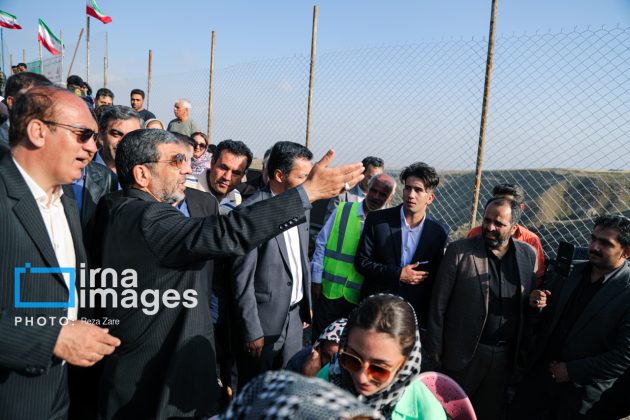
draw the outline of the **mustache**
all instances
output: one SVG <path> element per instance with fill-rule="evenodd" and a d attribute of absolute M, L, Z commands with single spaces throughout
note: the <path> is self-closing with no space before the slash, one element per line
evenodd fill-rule
<path fill-rule="evenodd" d="M 598 251 L 593 250 L 589 250 L 589 255 L 592 255 L 600 257 L 602 256 L 602 253 Z"/>

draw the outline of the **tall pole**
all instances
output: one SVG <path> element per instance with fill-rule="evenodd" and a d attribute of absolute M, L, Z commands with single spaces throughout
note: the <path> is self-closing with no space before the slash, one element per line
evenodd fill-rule
<path fill-rule="evenodd" d="M 108 33 L 106 30 L 105 37 L 105 46 L 104 67 L 104 76 L 103 86 L 107 88 L 108 78 Z"/>
<path fill-rule="evenodd" d="M 60 79 L 61 77 L 60 83 L 64 84 L 63 80 L 64 68 L 64 63 L 65 47 L 63 39 L 63 32 L 64 31 L 60 30 L 61 49 L 60 68 Z"/>
<path fill-rule="evenodd" d="M 490 25 L 487 57 L 483 98 L 480 127 L 475 179 L 474 190 L 471 211 L 471 228 L 476 227 L 476 220 L 481 181 L 487 123 L 488 105 L 490 96 L 495 40 L 496 18 L 498 6 L 498 0 L 492 0 L 492 8 Z"/>
<path fill-rule="evenodd" d="M 81 28 L 81 29 L 74 51 L 70 64 L 68 71 L 67 77 L 66 78 L 70 76 L 73 65 L 79 48 L 82 36 L 84 32 L 84 28 Z"/>
<path fill-rule="evenodd" d="M 314 78 L 314 71 L 316 48 L 317 21 L 318 11 L 318 5 L 315 5 L 313 11 L 312 37 L 311 46 L 310 73 L 309 71 L 309 82 L 308 99 L 307 114 L 306 135 L 305 146 L 310 149 L 311 147 L 310 135 L 311 127 L 312 105 L 313 86 Z"/>
<path fill-rule="evenodd" d="M 26 63 L 26 52 L 24 48 L 22 52 L 23 53 L 22 56 L 23 57 L 22 60 L 23 63 Z"/>
<path fill-rule="evenodd" d="M 86 75 L 85 82 L 89 84 L 89 74 L 90 54 L 90 20 L 88 15 L 86 15 Z"/>
<path fill-rule="evenodd" d="M 212 105 L 213 85 L 214 63 L 215 41 L 215 31 L 212 31 L 211 42 L 211 56 L 210 63 L 209 84 L 208 107 L 208 113 L 207 132 L 208 144 L 211 144 L 211 138 L 212 116 Z"/>
<path fill-rule="evenodd" d="M 39 55 L 40 67 L 40 74 L 44 74 L 43 56 L 42 53 L 42 46 L 41 42 L 38 42 Z"/>
<path fill-rule="evenodd" d="M 10 65 L 12 71 L 13 68 L 13 58 L 12 53 L 8 54 L 10 55 Z"/>
<path fill-rule="evenodd" d="M 148 71 L 147 90 L 146 109 L 149 110 L 150 108 L 151 85 L 152 81 L 152 51 L 150 48 L 149 52 L 148 61 Z"/>
<path fill-rule="evenodd" d="M 1 54 L 1 58 L 2 62 L 0 66 L 0 70 L 4 71 L 5 58 L 4 53 L 4 45 L 3 34 L 3 30 L 4 29 L 0 28 L 0 34 Z"/>

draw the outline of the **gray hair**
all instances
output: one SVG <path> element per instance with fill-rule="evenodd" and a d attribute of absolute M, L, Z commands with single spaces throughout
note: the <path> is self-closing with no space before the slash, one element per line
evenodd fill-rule
<path fill-rule="evenodd" d="M 368 185 L 368 190 L 378 181 L 388 184 L 392 186 L 392 190 L 390 194 L 390 198 L 395 193 L 396 187 L 397 184 L 395 180 L 391 175 L 385 173 L 381 173 L 376 175 L 375 175 L 369 180 Z"/>
<path fill-rule="evenodd" d="M 157 129 L 138 129 L 127 134 L 118 144 L 115 160 L 118 178 L 123 188 L 128 189 L 135 184 L 135 180 L 132 169 L 136 166 L 160 160 L 159 145 L 176 143 L 185 144 L 174 135 L 168 131 Z"/>
<path fill-rule="evenodd" d="M 183 107 L 187 109 L 191 109 L 192 104 L 191 104 L 190 100 L 183 98 L 179 98 L 181 99 L 176 100 L 175 104 L 179 104 Z"/>
<path fill-rule="evenodd" d="M 99 128 L 99 132 L 105 133 L 108 125 L 111 120 L 128 120 L 134 118 L 138 120 L 141 127 L 143 122 L 142 117 L 136 111 L 129 107 L 121 105 L 114 105 L 112 106 L 108 106 L 104 108 L 100 115 L 98 123 Z"/>

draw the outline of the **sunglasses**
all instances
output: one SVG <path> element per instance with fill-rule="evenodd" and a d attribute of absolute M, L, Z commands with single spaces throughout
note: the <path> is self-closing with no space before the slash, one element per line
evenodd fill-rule
<path fill-rule="evenodd" d="M 208 147 L 207 146 L 205 143 L 196 143 L 195 147 L 193 148 L 197 149 L 204 150 Z"/>
<path fill-rule="evenodd" d="M 172 157 L 171 159 L 167 160 L 152 161 L 144 162 L 144 164 L 151 163 L 169 163 L 175 166 L 179 169 L 180 169 L 184 168 L 187 163 L 188 165 L 188 158 L 186 154 L 183 154 L 179 153 Z"/>
<path fill-rule="evenodd" d="M 78 135 L 80 142 L 85 143 L 92 139 L 96 140 L 98 133 L 91 129 L 85 127 L 74 125 L 59 123 L 54 121 L 42 120 L 45 124 L 63 128 L 68 130 Z"/>
<path fill-rule="evenodd" d="M 356 355 L 349 353 L 342 349 L 338 351 L 339 357 L 339 361 L 341 366 L 348 371 L 355 373 L 365 368 L 369 380 L 374 383 L 383 383 L 388 381 L 392 375 L 400 366 L 392 367 L 388 367 L 373 363 L 363 361 L 363 359 Z"/>

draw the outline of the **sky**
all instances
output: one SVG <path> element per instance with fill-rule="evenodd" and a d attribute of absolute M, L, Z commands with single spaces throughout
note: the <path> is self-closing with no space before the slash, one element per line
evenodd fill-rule
<path fill-rule="evenodd" d="M 406 148 L 415 141 L 412 151 L 441 168 L 468 169 L 474 168 L 486 43 L 492 0 L 319 0 L 313 125 L 313 151 L 318 156 L 334 144 L 342 162 L 363 157 L 366 145 L 396 165 L 406 165 L 410 154 Z M 91 19 L 90 83 L 95 90 L 102 86 L 106 31 L 109 43 L 109 81 L 117 96 L 115 103 L 128 105 L 127 93 L 131 88 L 146 87 L 148 50 L 153 50 L 153 82 L 151 108 L 164 122 L 172 118 L 172 102 L 184 95 L 193 101 L 193 116 L 205 132 L 211 31 L 216 31 L 215 70 L 215 98 L 213 104 L 213 139 L 235 138 L 245 141 L 258 156 L 276 140 L 302 141 L 304 137 L 307 77 L 314 1 L 294 0 L 245 1 L 241 0 L 98 0 L 99 8 L 114 20 L 110 25 Z M 508 39 L 496 57 L 489 134 L 515 147 L 508 150 L 488 149 L 488 165 L 493 168 L 534 167 L 627 168 L 628 160 L 611 162 L 598 154 L 605 143 L 609 150 L 624 141 L 630 125 L 628 107 L 629 30 L 619 37 L 609 34 L 592 48 L 605 44 L 608 64 L 598 68 L 598 51 L 588 51 L 590 38 L 573 43 L 557 35 L 548 43 L 542 39 L 515 40 L 513 35 L 581 30 L 588 27 L 630 28 L 630 0 L 498 0 L 497 39 Z M 65 73 L 85 18 L 85 0 L 0 0 L 0 10 L 16 15 L 24 30 L 3 30 L 5 70 L 11 53 L 14 64 L 21 61 L 24 48 L 27 62 L 38 59 L 37 22 L 40 17 L 56 34 L 62 29 L 66 46 Z M 72 72 L 85 78 L 86 46 L 83 37 Z M 470 44 L 460 43 L 442 55 L 431 49 L 450 40 L 473 40 Z M 505 159 L 511 152 L 526 156 L 517 163 Z M 540 141 L 540 146 L 531 147 L 532 137 Z M 382 138 L 391 140 L 383 149 Z M 556 71 L 550 79 L 548 69 Z"/>
<path fill-rule="evenodd" d="M 100 0 L 97 5 L 114 20 L 107 25 L 91 20 L 91 80 L 102 80 L 105 36 L 107 30 L 109 45 L 109 79 L 146 76 L 148 49 L 153 49 L 153 74 L 169 74 L 191 69 L 208 67 L 210 52 L 210 32 L 216 31 L 215 67 L 223 67 L 268 58 L 310 54 L 311 23 L 314 2 L 299 0 L 248 1 L 240 0 L 186 0 L 177 2 L 158 0 Z M 318 53 L 444 38 L 479 37 L 487 35 L 491 4 L 490 0 L 360 0 L 322 0 L 317 3 L 319 7 L 317 47 Z M 498 0 L 498 34 L 505 34 L 606 24 L 627 26 L 630 22 L 630 0 Z M 37 35 L 37 21 L 40 17 L 56 33 L 63 29 L 67 57 L 71 55 L 81 28 L 85 25 L 85 2 L 81 0 L 0 0 L 0 10 L 16 15 L 24 30 L 4 31 L 4 58 L 7 64 L 11 53 L 15 63 L 22 60 L 22 49 L 26 50 L 27 62 L 38 58 Z M 75 64 L 75 71 L 84 77 L 86 48 L 82 41 Z"/>

